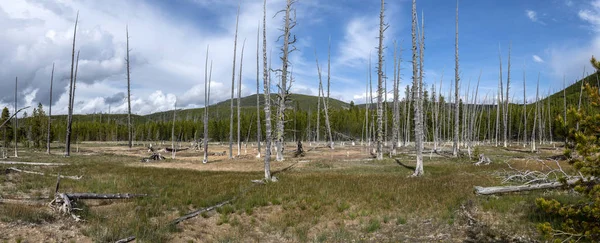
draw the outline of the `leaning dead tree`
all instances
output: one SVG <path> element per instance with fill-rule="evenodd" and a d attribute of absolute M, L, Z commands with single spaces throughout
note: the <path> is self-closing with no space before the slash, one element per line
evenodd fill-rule
<path fill-rule="evenodd" d="M 53 65 L 51 75 L 50 89 L 49 100 L 49 112 L 48 116 L 47 135 L 47 154 L 50 154 L 51 134 L 51 128 L 52 104 L 52 90 L 53 86 L 54 66 L 54 62 Z"/>
<path fill-rule="evenodd" d="M 266 0 L 264 0 L 263 5 L 263 66 L 263 81 L 264 101 L 265 123 L 265 132 L 266 136 L 265 141 L 265 149 L 264 166 L 265 180 L 271 180 L 270 164 L 271 156 L 272 131 L 271 124 L 271 108 L 270 85 L 270 74 L 267 65 L 267 53 L 266 18 Z"/>
<path fill-rule="evenodd" d="M 130 77 L 130 59 L 129 52 L 130 54 L 129 41 L 128 26 L 126 26 L 126 38 L 127 42 L 126 44 L 127 52 L 126 56 L 127 86 L 127 91 L 128 113 L 128 118 L 127 116 L 128 122 L 128 147 L 132 149 L 132 135 L 131 112 L 131 98 Z"/>
<path fill-rule="evenodd" d="M 72 60 L 70 80 L 69 91 L 69 98 L 68 111 L 67 124 L 66 135 L 65 156 L 70 156 L 71 136 L 72 114 L 73 106 L 72 99 L 73 101 L 74 92 L 75 78 L 74 74 L 75 62 L 75 51 L 76 37 L 79 11 L 76 18 L 73 37 L 72 52 Z"/>
<path fill-rule="evenodd" d="M 457 0 L 456 5 L 457 3 L 456 10 L 456 19 L 455 23 L 456 27 L 455 40 L 455 78 L 454 103 L 455 101 L 454 108 L 455 115 L 454 118 L 454 129 L 453 150 L 453 156 L 456 157 L 458 156 L 459 148 L 459 108 L 460 110 L 459 101 L 459 85 L 460 81 L 459 70 L 459 43 L 458 16 L 459 4 L 458 0 Z"/>
<path fill-rule="evenodd" d="M 230 121 L 229 144 L 229 158 L 232 159 L 233 157 L 233 126 L 234 114 L 233 107 L 235 78 L 236 60 L 237 40 L 238 30 L 239 18 L 239 14 L 241 5 L 241 1 L 238 7 L 236 18 L 236 27 L 234 39 L 234 51 L 233 55 L 232 76 L 231 88 L 230 109 Z"/>
<path fill-rule="evenodd" d="M 384 7 L 385 5 L 384 0 L 381 0 L 380 22 L 379 25 L 379 34 L 378 41 L 379 39 L 378 50 L 378 66 L 377 70 L 378 74 L 377 104 L 377 141 L 376 154 L 377 160 L 383 160 L 383 119 L 383 81 L 384 77 L 383 70 L 383 64 L 384 60 L 383 53 L 383 46 L 384 32 L 388 27 L 384 21 Z"/>
<path fill-rule="evenodd" d="M 207 51 L 205 63 L 205 84 L 204 117 L 203 126 L 204 132 L 203 147 L 204 153 L 203 162 L 205 165 L 208 161 L 208 128 L 209 114 L 208 112 L 210 100 L 210 81 L 212 73 L 212 60 L 211 63 L 210 70 L 210 74 L 207 78 L 208 59 L 209 53 L 209 46 L 207 46 Z"/>
<path fill-rule="evenodd" d="M 287 0 L 286 9 L 279 12 L 285 12 L 284 21 L 283 34 L 279 37 L 283 39 L 283 45 L 281 49 L 282 54 L 281 58 L 282 64 L 282 68 L 277 72 L 280 72 L 281 78 L 279 86 L 277 121 L 276 136 L 276 147 L 277 153 L 276 160 L 281 161 L 285 160 L 283 156 L 285 128 L 285 116 L 286 102 L 288 99 L 288 70 L 290 62 L 289 61 L 289 54 L 295 50 L 296 50 L 294 46 L 296 39 L 295 35 L 292 35 L 291 31 L 296 25 L 295 8 L 294 10 L 293 5 L 297 0 Z"/>
<path fill-rule="evenodd" d="M 413 176 L 420 176 L 424 174 L 423 167 L 423 159 L 422 155 L 423 143 L 423 124 L 421 123 L 422 113 L 422 108 L 420 88 L 421 86 L 420 82 L 421 80 L 419 76 L 418 71 L 419 64 L 417 60 L 418 56 L 417 49 L 417 23 L 416 0 L 412 0 L 412 55 L 413 75 L 412 77 L 413 81 L 413 85 L 412 89 L 414 104 L 414 116 L 415 126 L 414 131 L 415 137 L 416 159 L 416 166 L 414 171 Z"/>

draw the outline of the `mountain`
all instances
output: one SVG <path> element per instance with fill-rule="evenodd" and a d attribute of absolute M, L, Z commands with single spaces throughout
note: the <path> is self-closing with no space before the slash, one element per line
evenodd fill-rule
<path fill-rule="evenodd" d="M 304 112 L 309 110 L 314 111 L 317 109 L 318 97 L 309 95 L 297 94 L 291 94 L 290 97 L 289 108 L 293 109 L 297 107 Z M 228 117 L 230 113 L 230 99 L 210 105 L 208 108 L 211 114 L 211 116 L 219 118 Z M 194 108 L 190 109 L 177 109 L 177 115 L 178 119 L 190 120 L 199 119 L 203 116 L 204 108 Z M 256 94 L 240 98 L 241 113 L 251 113 L 256 111 Z M 171 110 L 149 114 L 144 116 L 148 120 L 161 120 L 166 121 L 172 119 L 173 114 L 173 110 Z M 336 99 L 330 98 L 329 103 L 331 109 L 348 109 L 351 105 Z M 273 107 L 277 99 L 277 94 L 271 94 L 272 105 Z M 264 103 L 264 95 L 260 94 L 259 97 L 262 111 Z M 234 112 L 236 112 L 237 98 L 234 98 L 233 102 L 234 106 Z"/>

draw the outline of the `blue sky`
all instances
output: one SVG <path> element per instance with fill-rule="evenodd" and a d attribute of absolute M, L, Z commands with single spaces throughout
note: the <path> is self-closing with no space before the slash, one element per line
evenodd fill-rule
<path fill-rule="evenodd" d="M 18 96 L 20 107 L 41 102 L 46 106 L 49 102 L 49 80 L 52 63 L 56 63 L 53 113 L 66 113 L 68 72 L 70 67 L 70 49 L 75 13 L 81 13 L 77 49 L 81 49 L 80 74 L 76 97 L 75 113 L 109 112 L 125 112 L 125 25 L 129 25 L 132 62 L 132 92 L 133 112 L 142 114 L 171 109 L 177 99 L 179 105 L 188 108 L 204 106 L 204 56 L 208 45 L 213 66 L 212 104 L 229 98 L 230 91 L 233 38 L 238 0 L 131 0 L 125 1 L 16 0 L 0 2 L 0 51 L 5 54 L 0 57 L 0 105 L 9 106 L 13 99 L 14 77 L 19 75 L 20 85 Z M 490 98 L 496 94 L 499 71 L 499 48 L 502 55 L 504 78 L 506 83 L 508 48 L 512 42 L 511 97 L 514 91 L 515 101 L 522 102 L 523 69 L 526 65 L 528 99 L 533 99 L 538 72 L 541 80 L 541 93 L 561 90 L 563 75 L 569 84 L 582 76 L 584 67 L 590 72 L 588 61 L 591 55 L 600 53 L 600 0 L 513 0 L 497 1 L 463 0 L 459 2 L 460 60 L 463 94 L 469 81 L 474 86 L 481 70 L 480 99 L 488 93 Z M 318 82 L 315 55 L 326 72 L 328 40 L 331 36 L 332 82 L 332 97 L 357 103 L 364 103 L 368 60 L 371 52 L 374 80 L 380 2 L 373 0 L 339 0 L 335 1 L 299 0 L 296 7 L 298 25 L 293 31 L 298 39 L 296 46 L 299 51 L 292 54 L 291 59 L 295 80 L 291 92 L 316 95 Z M 454 76 L 454 35 L 455 1 L 417 0 L 418 13 L 425 17 L 425 82 L 430 86 L 432 82 L 438 83 L 443 72 L 443 94 L 446 95 Z M 411 1 L 396 0 L 386 2 L 386 21 L 390 26 L 385 35 L 387 74 L 391 78 L 393 70 L 393 40 L 397 41 L 402 49 L 402 86 L 409 84 L 411 75 L 410 52 Z M 241 0 L 238 63 L 242 43 L 246 40 L 242 92 L 244 96 L 256 92 L 256 31 L 262 16 L 262 0 Z M 268 43 L 275 67 L 280 65 L 278 59 L 280 42 L 276 41 L 282 21 L 281 16 L 272 17 L 284 4 L 284 0 L 268 0 L 267 13 Z"/>

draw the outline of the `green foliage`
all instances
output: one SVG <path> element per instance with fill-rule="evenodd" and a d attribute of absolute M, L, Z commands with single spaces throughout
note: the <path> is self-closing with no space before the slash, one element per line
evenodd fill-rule
<path fill-rule="evenodd" d="M 567 149 L 565 153 L 571 165 L 585 176 L 585 180 L 579 181 L 574 190 L 586 197 L 575 203 L 562 202 L 540 198 L 536 199 L 536 205 L 550 215 L 560 217 L 563 221 L 558 225 L 553 225 L 548 222 L 538 225 L 538 229 L 547 236 L 570 240 L 578 240 L 583 239 L 591 241 L 600 241 L 600 186 L 597 182 L 600 175 L 600 140 L 598 136 L 600 132 L 600 114 L 598 110 L 600 103 L 600 97 L 598 89 L 586 84 L 585 88 L 591 106 L 595 108 L 590 111 L 572 108 L 568 110 L 567 122 L 562 121 L 561 125 L 567 136 Z M 600 64 L 592 58 L 592 64 Z"/>

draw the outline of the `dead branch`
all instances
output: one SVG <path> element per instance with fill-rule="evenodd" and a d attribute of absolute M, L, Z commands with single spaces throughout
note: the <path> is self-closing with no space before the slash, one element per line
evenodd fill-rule
<path fill-rule="evenodd" d="M 484 165 L 488 165 L 492 163 L 492 161 L 487 157 L 483 154 L 479 154 L 479 161 L 477 163 L 473 164 L 477 166 Z"/>
<path fill-rule="evenodd" d="M 85 193 L 56 193 L 54 199 L 49 203 L 49 207 L 57 211 L 62 214 L 66 215 L 70 215 L 76 222 L 82 221 L 81 217 L 73 213 L 74 210 L 79 210 L 81 209 L 73 207 L 75 201 L 82 199 L 128 199 L 147 196 L 147 194 L 131 194 L 127 193 L 123 194 L 107 194 Z M 58 189 L 59 182 L 58 180 L 57 185 Z"/>
<path fill-rule="evenodd" d="M 186 148 L 176 149 L 175 147 L 175 149 L 167 147 L 167 148 L 164 149 L 168 152 L 174 152 L 172 151 L 178 152 L 187 150 L 190 148 Z"/>
<path fill-rule="evenodd" d="M 51 163 L 33 162 L 26 162 L 8 161 L 0 161 L 0 164 L 13 165 L 24 165 L 43 166 L 60 166 L 67 165 L 69 164 L 61 163 Z"/>
<path fill-rule="evenodd" d="M 578 182 L 581 178 L 571 179 L 564 184 L 561 182 L 553 182 L 547 183 L 533 184 L 513 186 L 506 186 L 486 187 L 474 186 L 475 194 L 480 195 L 488 195 L 505 193 L 516 192 L 528 191 L 546 189 L 554 189 L 559 188 L 565 186 L 572 186 Z"/>
<path fill-rule="evenodd" d="M 171 224 L 177 224 L 183 221 L 197 216 L 201 214 L 202 213 L 214 210 L 228 204 L 232 202 L 232 200 L 227 200 L 225 201 L 212 206 L 194 211 L 176 219 L 171 222 Z"/>
<path fill-rule="evenodd" d="M 76 180 L 79 180 L 83 177 L 81 176 L 67 176 L 51 174 L 47 174 L 39 172 L 23 170 L 12 167 L 10 167 L 6 169 L 9 170 L 10 170 L 23 173 L 40 175 L 45 176 L 57 176 L 61 178 L 64 178 Z"/>

